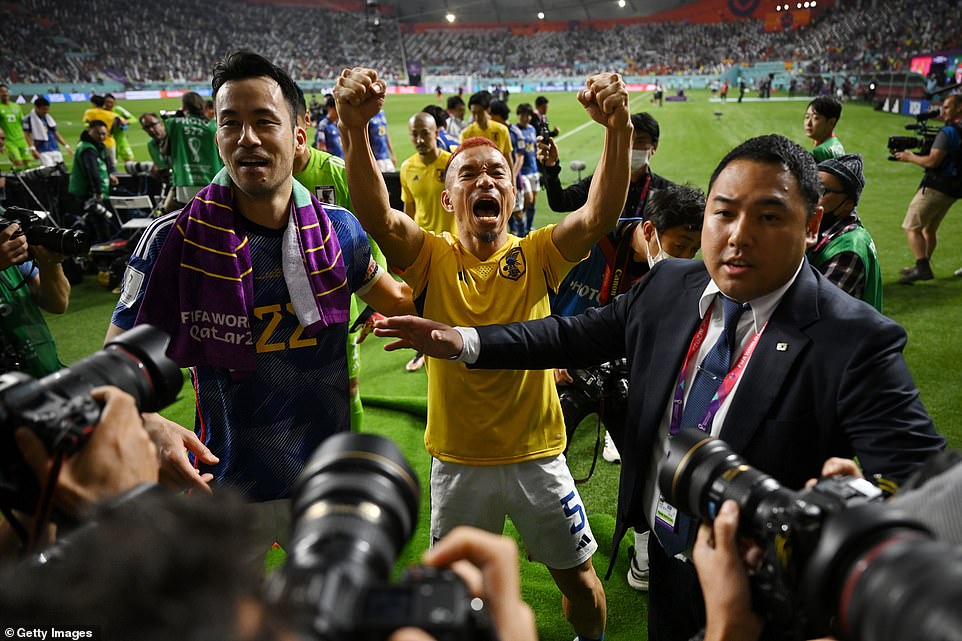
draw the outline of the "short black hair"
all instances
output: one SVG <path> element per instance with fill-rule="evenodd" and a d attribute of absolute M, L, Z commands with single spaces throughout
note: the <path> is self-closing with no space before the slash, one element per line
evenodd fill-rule
<path fill-rule="evenodd" d="M 87 130 L 91 129 L 95 127 L 102 127 L 107 128 L 107 124 L 103 121 L 98 119 L 96 120 L 92 120 L 87 123 Z"/>
<path fill-rule="evenodd" d="M 447 99 L 447 108 L 452 110 L 465 105 L 464 100 L 459 96 L 455 95 L 451 96 Z"/>
<path fill-rule="evenodd" d="M 471 95 L 468 102 L 469 107 L 476 105 L 480 106 L 484 109 L 488 109 L 490 105 L 492 96 L 490 92 L 483 90 Z"/>
<path fill-rule="evenodd" d="M 534 114 L 534 110 L 530 103 L 520 103 L 516 109 L 516 114 L 520 116 L 520 115 L 525 114 L 532 115 Z"/>
<path fill-rule="evenodd" d="M 297 97 L 295 108 L 295 118 L 298 119 L 302 117 L 306 117 L 308 111 L 306 99 L 302 89 L 295 82 L 295 86 Z"/>
<path fill-rule="evenodd" d="M 842 112 L 842 104 L 832 96 L 818 96 L 807 105 L 812 108 L 814 112 L 822 116 L 827 119 L 840 119 Z"/>
<path fill-rule="evenodd" d="M 112 99 L 116 100 L 116 98 L 113 94 L 109 93 L 108 93 L 104 95 L 104 99 Z"/>
<path fill-rule="evenodd" d="M 508 106 L 504 101 L 498 100 L 493 100 L 490 102 L 489 109 L 491 114 L 507 119 L 510 115 L 510 110 Z"/>
<path fill-rule="evenodd" d="M 197 93 L 192 91 L 188 91 L 182 95 L 182 108 L 190 114 L 199 116 L 203 115 L 204 101 L 202 97 Z"/>
<path fill-rule="evenodd" d="M 98 95 L 92 95 L 90 98 L 90 102 L 96 107 L 101 108 L 105 105 L 105 97 Z"/>
<path fill-rule="evenodd" d="M 49 100 L 42 96 L 38 96 L 33 103 L 35 107 L 41 107 L 50 106 Z"/>
<path fill-rule="evenodd" d="M 212 97 L 216 99 L 217 92 L 226 82 L 261 77 L 268 77 L 277 82 L 288 105 L 292 120 L 292 126 L 296 126 L 298 91 L 296 84 L 287 72 L 272 63 L 261 55 L 241 49 L 230 54 L 223 60 L 214 65 L 212 77 Z"/>
<path fill-rule="evenodd" d="M 631 115 L 631 121 L 634 128 L 634 136 L 641 132 L 647 133 L 650 137 L 654 145 L 657 145 L 660 137 L 660 127 L 656 119 L 649 112 L 641 112 Z"/>
<path fill-rule="evenodd" d="M 434 104 L 430 104 L 423 107 L 422 111 L 429 114 L 434 118 L 437 128 L 440 129 L 445 127 L 448 119 L 448 115 L 446 111 L 438 105 Z"/>
<path fill-rule="evenodd" d="M 769 134 L 750 139 L 738 145 L 723 158 L 712 174 L 709 184 L 709 192 L 720 173 L 732 162 L 738 160 L 746 160 L 781 166 L 788 170 L 797 180 L 804 199 L 809 217 L 815 212 L 822 192 L 816 164 L 813 156 L 801 146 L 785 137 L 777 134 Z"/>
<path fill-rule="evenodd" d="M 691 231 L 702 230 L 705 207 L 705 193 L 698 188 L 689 184 L 681 185 L 669 183 L 665 187 L 652 190 L 645 205 L 644 215 L 646 220 L 650 220 L 659 234 L 671 228 L 684 226 Z"/>
<path fill-rule="evenodd" d="M 535 106 L 541 106 L 549 103 L 548 98 L 542 95 L 536 97 L 535 104 Z"/>

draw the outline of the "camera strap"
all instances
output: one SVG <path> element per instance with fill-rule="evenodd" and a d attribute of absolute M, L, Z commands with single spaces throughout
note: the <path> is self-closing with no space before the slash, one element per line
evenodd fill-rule
<path fill-rule="evenodd" d="M 595 471 L 599 452 L 602 441 L 602 428 L 603 400 L 600 400 L 599 403 L 596 430 L 596 437 L 591 464 L 586 476 L 580 479 L 573 478 L 575 485 L 581 485 L 589 481 Z"/>
<path fill-rule="evenodd" d="M 42 542 L 42 536 L 46 526 L 50 519 L 53 503 L 53 495 L 57 485 L 64 454 L 62 450 L 57 450 L 53 457 L 52 464 L 41 491 L 34 514 L 33 521 L 27 545 L 26 554 L 31 555 Z"/>

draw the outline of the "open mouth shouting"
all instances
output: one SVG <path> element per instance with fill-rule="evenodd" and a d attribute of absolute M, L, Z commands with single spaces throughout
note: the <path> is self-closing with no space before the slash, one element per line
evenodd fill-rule
<path fill-rule="evenodd" d="M 246 156 L 237 160 L 237 165 L 241 171 L 258 171 L 259 169 L 266 168 L 269 163 L 269 159 L 258 156 Z"/>
<path fill-rule="evenodd" d="M 501 207 L 497 199 L 491 196 L 480 196 L 474 203 L 472 210 L 476 219 L 487 222 L 496 222 L 500 219 Z"/>

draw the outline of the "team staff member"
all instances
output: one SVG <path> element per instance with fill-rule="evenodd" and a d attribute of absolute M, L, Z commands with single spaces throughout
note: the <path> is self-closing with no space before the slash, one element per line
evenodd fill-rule
<path fill-rule="evenodd" d="M 425 233 L 409 216 L 390 208 L 387 190 L 367 146 L 367 123 L 382 107 L 386 87 L 373 70 L 358 68 L 344 71 L 334 87 L 347 155 L 348 181 L 362 222 L 412 288 L 425 314 L 457 322 L 537 318 L 548 314 L 548 292 L 614 223 L 627 187 L 631 132 L 625 86 L 615 73 L 592 76 L 578 97 L 591 117 L 606 126 L 605 146 L 597 178 L 587 205 L 555 225 L 542 228 L 522 239 L 507 234 L 507 224 L 516 196 L 510 163 L 502 151 L 487 139 L 468 138 L 448 162 L 442 204 L 457 220 L 458 238 Z M 596 545 L 562 452 L 565 446 L 563 419 L 550 372 L 469 372 L 461 365 L 434 359 L 428 364 L 429 396 L 425 444 L 432 457 L 432 537 L 435 541 L 457 525 L 471 524 L 500 533 L 507 513 L 520 530 L 534 559 L 545 563 L 562 592 L 565 615 L 581 639 L 600 639 L 604 633 L 606 614 L 604 592 L 590 561 Z"/>
<path fill-rule="evenodd" d="M 936 433 L 902 357 L 906 331 L 868 305 L 853 305 L 850 296 L 826 280 L 805 261 L 805 249 L 816 241 L 821 214 L 816 164 L 809 153 L 784 137 L 771 135 L 748 140 L 731 151 L 719 164 L 710 181 L 700 248 L 705 261 L 664 261 L 610 305 L 573 317 L 554 316 L 521 324 L 453 330 L 426 318 L 404 317 L 378 322 L 376 334 L 401 337 L 396 346 L 412 346 L 440 359 L 456 357 L 481 367 L 517 367 L 588 366 L 627 355 L 630 366 L 628 416 L 613 551 L 628 527 L 651 525 L 649 639 L 687 641 L 705 623 L 702 599 L 692 565 L 678 556 L 690 545 L 694 530 L 658 492 L 657 465 L 665 457 L 667 437 L 679 429 L 700 429 L 726 441 L 736 453 L 789 488 L 800 488 L 832 456 L 858 458 L 867 476 L 879 475 L 901 482 L 944 446 L 945 440 Z"/>

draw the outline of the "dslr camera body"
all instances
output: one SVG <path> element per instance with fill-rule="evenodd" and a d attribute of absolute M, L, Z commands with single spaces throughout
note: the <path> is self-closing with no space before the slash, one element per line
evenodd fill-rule
<path fill-rule="evenodd" d="M 497 637 L 481 599 L 472 599 L 464 583 L 452 571 L 421 567 L 408 568 L 396 584 L 388 580 L 399 553 L 413 533 L 419 511 L 420 489 L 417 477 L 396 445 L 387 438 L 369 434 L 341 433 L 328 438 L 310 458 L 292 492 L 293 525 L 286 565 L 272 575 L 266 587 L 265 599 L 281 609 L 305 637 L 327 641 L 371 641 L 387 639 L 395 629 L 410 626 L 422 628 L 440 641 L 496 641 Z"/>
<path fill-rule="evenodd" d="M 89 251 L 90 243 L 87 234 L 80 230 L 60 228 L 45 212 L 29 210 L 19 207 L 8 207 L 0 219 L 0 230 L 12 224 L 18 224 L 21 230 L 20 234 L 25 235 L 28 244 L 41 246 L 53 252 L 67 256 L 75 256 L 84 255 Z"/>
<path fill-rule="evenodd" d="M 740 508 L 739 532 L 764 550 L 764 561 L 751 579 L 754 607 L 774 631 L 783 631 L 786 638 L 807 639 L 830 634 L 847 641 L 962 640 L 962 615 L 958 607 L 962 594 L 962 555 L 957 548 L 933 541 L 929 529 L 881 502 L 883 492 L 862 478 L 838 477 L 821 479 L 814 487 L 797 492 L 782 487 L 775 479 L 750 466 L 723 442 L 691 428 L 671 436 L 668 455 L 659 468 L 659 486 L 665 498 L 686 515 L 711 522 L 725 500 L 734 500 Z"/>
<path fill-rule="evenodd" d="M 12 371 L 0 375 L 0 505 L 29 513 L 33 511 L 39 495 L 39 487 L 32 471 L 21 458 L 14 439 L 14 431 L 21 427 L 29 428 L 43 441 L 51 454 L 71 454 L 83 448 L 99 421 L 102 407 L 91 397 L 91 391 L 98 386 L 113 385 L 133 396 L 141 412 L 158 411 L 174 401 L 183 381 L 181 369 L 165 355 L 170 338 L 164 332 L 150 325 L 140 325 L 114 338 L 100 351 L 64 369 L 38 380 L 22 372 Z"/>
<path fill-rule="evenodd" d="M 566 427 L 567 437 L 569 442 L 580 423 L 590 414 L 597 411 L 601 414 L 608 431 L 614 431 L 619 441 L 623 430 L 623 422 L 627 412 L 629 370 L 627 359 L 623 358 L 587 368 L 568 370 L 573 382 L 568 385 L 559 387 L 558 392 Z"/>

